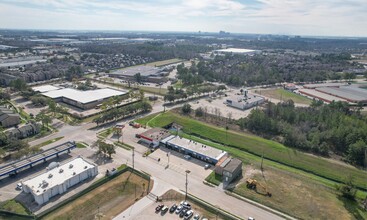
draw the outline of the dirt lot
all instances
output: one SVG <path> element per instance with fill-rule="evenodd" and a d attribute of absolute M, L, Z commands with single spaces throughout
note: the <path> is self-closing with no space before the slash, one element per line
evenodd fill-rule
<path fill-rule="evenodd" d="M 263 204 L 283 211 L 287 210 L 288 213 L 298 218 L 305 219 L 353 219 L 349 212 L 345 207 L 342 200 L 340 200 L 334 190 L 323 186 L 312 180 L 303 177 L 297 176 L 287 172 L 272 168 L 265 168 L 263 175 L 258 167 L 250 165 L 243 169 L 243 178 L 238 182 L 234 191 L 238 193 Z M 255 179 L 263 185 L 268 191 L 272 193 L 272 197 L 265 196 L 266 190 L 260 187 L 256 191 L 248 189 L 245 182 L 247 178 L 251 178 Z"/>
<path fill-rule="evenodd" d="M 96 218 L 103 219 L 111 219 L 127 208 L 143 196 L 143 191 L 148 187 L 148 181 L 136 175 L 129 172 L 125 172 L 119 176 L 86 194 L 44 217 L 43 219 L 92 219 Z"/>
<path fill-rule="evenodd" d="M 168 220 L 175 220 L 182 219 L 184 218 L 180 218 L 178 214 L 168 212 L 164 214 L 160 212 L 155 212 L 155 209 L 158 204 L 162 204 L 166 205 L 170 208 L 173 204 L 177 204 L 177 205 L 182 201 L 184 200 L 184 195 L 173 190 L 170 190 L 163 195 L 164 201 L 160 203 L 154 203 L 142 211 L 138 216 L 133 219 L 138 220 L 146 220 L 144 219 L 157 220 L 165 219 Z M 191 205 L 194 212 L 194 215 L 199 214 L 201 219 L 204 217 L 208 219 L 223 219 L 219 216 L 217 216 L 217 213 L 213 213 L 206 210 L 202 207 L 196 204 L 189 200 L 189 202 Z"/>

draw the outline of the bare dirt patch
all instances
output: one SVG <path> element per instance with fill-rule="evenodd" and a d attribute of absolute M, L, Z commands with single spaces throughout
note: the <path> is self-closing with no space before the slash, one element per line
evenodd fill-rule
<path fill-rule="evenodd" d="M 126 172 L 84 195 L 44 217 L 43 219 L 93 219 L 97 217 L 100 219 L 111 219 L 123 211 L 146 194 L 146 189 L 148 185 L 148 181 L 130 172 Z"/>

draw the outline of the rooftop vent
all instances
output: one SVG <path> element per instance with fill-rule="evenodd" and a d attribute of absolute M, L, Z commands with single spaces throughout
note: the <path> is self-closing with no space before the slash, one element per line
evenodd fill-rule
<path fill-rule="evenodd" d="M 70 169 L 74 167 L 73 166 L 71 163 L 69 166 Z"/>
<path fill-rule="evenodd" d="M 73 175 L 77 174 L 75 173 L 77 172 L 73 172 Z"/>
<path fill-rule="evenodd" d="M 87 169 L 88 167 L 89 166 L 85 166 L 84 169 Z"/>
<path fill-rule="evenodd" d="M 48 176 L 48 178 L 52 178 L 54 176 L 50 173 Z"/>
<path fill-rule="evenodd" d="M 59 173 L 62 173 L 63 171 L 63 169 L 61 169 L 60 168 Z"/>

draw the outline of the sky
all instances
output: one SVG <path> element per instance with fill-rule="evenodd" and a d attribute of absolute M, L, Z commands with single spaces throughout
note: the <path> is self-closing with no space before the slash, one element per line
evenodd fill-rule
<path fill-rule="evenodd" d="M 217 32 L 221 30 L 234 33 L 277 34 L 324 36 L 348 36 L 367 37 L 367 0 L 134 0 L 13 0 L 0 0 L 0 28 L 7 29 L 39 29 L 72 30 L 104 30 L 127 31 L 150 31 Z"/>

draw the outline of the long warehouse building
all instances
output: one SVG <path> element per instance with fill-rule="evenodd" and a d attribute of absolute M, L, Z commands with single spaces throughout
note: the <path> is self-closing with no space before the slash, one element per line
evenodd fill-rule
<path fill-rule="evenodd" d="M 39 206 L 47 202 L 53 197 L 57 195 L 65 193 L 69 188 L 89 178 L 96 176 L 98 172 L 97 166 L 79 157 L 63 165 L 59 166 L 52 167 L 46 172 L 27 181 L 23 182 L 23 191 L 26 193 L 31 193 L 33 196 L 35 201 Z"/>
<path fill-rule="evenodd" d="M 172 135 L 162 140 L 161 139 L 161 144 L 166 147 L 192 157 L 206 162 L 214 165 L 217 164 L 220 159 L 228 155 L 229 154 L 225 151 L 224 151 L 205 145 L 188 139 L 173 135 Z"/>

